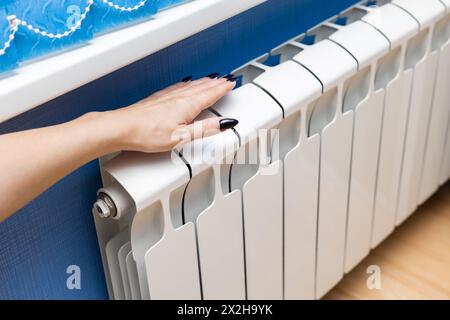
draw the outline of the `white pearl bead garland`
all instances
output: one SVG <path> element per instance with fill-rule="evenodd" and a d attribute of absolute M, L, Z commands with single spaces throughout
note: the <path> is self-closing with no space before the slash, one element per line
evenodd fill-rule
<path fill-rule="evenodd" d="M 9 21 L 11 32 L 7 40 L 3 45 L 3 46 L 0 50 L 0 56 L 4 55 L 9 47 L 10 47 L 12 41 L 14 40 L 16 32 L 18 31 L 19 24 L 13 19 L 16 17 L 9 17 L 8 21 Z"/>
<path fill-rule="evenodd" d="M 106 4 L 110 7 L 117 10 L 124 12 L 130 12 L 135 11 L 139 9 L 144 6 L 147 2 L 147 0 L 141 0 L 137 5 L 129 7 L 120 6 L 108 0 L 101 0 L 102 2 Z"/>
<path fill-rule="evenodd" d="M 19 27 L 19 26 L 24 27 L 40 36 L 46 37 L 50 39 L 60 39 L 66 37 L 70 35 L 76 31 L 81 27 L 82 23 L 86 18 L 91 9 L 92 5 L 94 4 L 94 0 L 87 0 L 87 5 L 84 11 L 81 15 L 80 18 L 73 27 L 63 33 L 58 33 L 56 34 L 47 32 L 36 27 L 23 20 L 19 19 L 15 16 L 9 16 L 8 19 L 11 28 L 11 32 L 8 39 L 0 50 L 0 56 L 4 55 L 14 39 Z M 116 10 L 124 12 L 131 12 L 136 11 L 145 6 L 148 0 L 142 0 L 134 6 L 126 7 L 117 5 L 111 1 L 107 0 L 99 0 L 110 7 Z"/>

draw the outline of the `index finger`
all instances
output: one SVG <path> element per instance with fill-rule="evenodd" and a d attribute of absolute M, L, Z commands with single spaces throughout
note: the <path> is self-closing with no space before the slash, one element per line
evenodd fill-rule
<path fill-rule="evenodd" d="M 186 106 L 188 109 L 186 113 L 187 117 L 185 120 L 189 123 L 193 121 L 202 111 L 208 109 L 216 103 L 228 93 L 235 87 L 236 83 L 234 82 L 224 81 L 226 82 L 221 82 L 217 85 L 198 92 L 194 92 L 184 97 L 186 99 L 190 102 Z"/>

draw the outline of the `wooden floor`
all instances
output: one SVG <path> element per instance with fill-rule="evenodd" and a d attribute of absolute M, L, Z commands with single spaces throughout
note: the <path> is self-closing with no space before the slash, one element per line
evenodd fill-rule
<path fill-rule="evenodd" d="M 450 299 L 450 183 L 439 190 L 437 194 L 425 204 L 376 249 L 357 267 L 344 278 L 342 282 L 327 295 L 324 299 Z M 369 290 L 366 283 L 369 276 L 366 272 L 367 268 L 372 265 L 378 265 L 381 269 L 381 290 Z"/>

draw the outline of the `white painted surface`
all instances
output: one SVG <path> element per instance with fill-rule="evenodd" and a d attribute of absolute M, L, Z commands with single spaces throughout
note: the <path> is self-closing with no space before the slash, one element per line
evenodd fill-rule
<path fill-rule="evenodd" d="M 191 168 L 193 178 L 185 190 L 183 207 L 185 219 L 196 224 L 197 237 L 203 296 L 204 300 L 245 300 L 245 291 L 244 241 L 241 192 L 237 190 L 229 193 L 222 188 L 221 166 L 232 161 L 236 152 L 239 148 L 238 136 L 230 129 L 217 135 L 185 145 L 182 152 L 184 158 Z M 207 117 L 215 116 L 210 111 L 203 115 Z M 208 159 L 215 160 L 212 164 Z"/>
<path fill-rule="evenodd" d="M 253 81 L 269 92 L 280 103 L 284 110 L 285 118 L 293 117 L 295 113 L 300 112 L 298 122 L 286 124 L 291 126 L 300 125 L 299 136 L 295 137 L 291 133 L 283 138 L 296 139 L 298 143 L 284 155 L 284 278 L 284 297 L 289 300 L 304 299 L 313 300 L 315 295 L 316 237 L 317 226 L 320 150 L 320 135 L 308 136 L 309 114 L 310 103 L 319 98 L 322 92 L 322 87 L 319 81 L 308 71 L 297 63 L 290 60 L 270 69 Z M 286 128 L 292 132 L 297 131 L 292 128 Z"/>
<path fill-rule="evenodd" d="M 306 49 L 294 57 L 295 61 L 299 62 L 316 75 L 323 85 L 325 93 L 315 104 L 309 134 L 312 135 L 316 133 L 321 135 L 319 203 L 317 246 L 316 286 L 316 298 L 321 298 L 342 279 L 344 272 L 344 263 L 347 213 L 353 125 L 353 111 L 343 112 L 343 94 L 345 81 L 357 71 L 357 62 L 349 53 L 336 44 L 328 40 L 324 40 Z"/>
<path fill-rule="evenodd" d="M 248 180 L 244 181 L 243 175 L 246 170 L 255 166 L 244 164 L 233 165 L 230 178 L 232 190 L 241 188 L 242 192 L 243 215 L 245 235 L 245 247 L 247 286 L 247 296 L 249 300 L 262 299 L 283 299 L 283 232 L 283 199 L 282 186 L 283 168 L 281 160 L 267 165 L 257 165 L 258 169 Z M 258 138 L 255 135 L 259 129 L 270 129 L 276 127 L 282 120 L 282 110 L 272 98 L 253 84 L 246 84 L 223 99 L 213 108 L 222 116 L 239 119 L 240 123 L 235 127 L 241 138 L 241 148 L 237 154 L 243 154 L 247 144 L 255 145 Z"/>
<path fill-rule="evenodd" d="M 132 297 L 129 274 L 126 263 L 126 259 L 128 254 L 131 253 L 131 242 L 129 241 L 129 237 L 128 237 L 127 241 L 118 251 L 117 255 L 118 255 L 121 278 L 124 290 L 125 299 L 131 301 Z"/>
<path fill-rule="evenodd" d="M 122 231 L 107 243 L 105 250 L 108 263 L 109 270 L 111 278 L 113 292 L 115 300 L 122 300 L 126 299 L 124 286 L 122 280 L 122 276 L 120 268 L 120 263 L 118 253 L 119 249 L 128 241 L 130 233 L 129 229 L 125 229 Z"/>
<path fill-rule="evenodd" d="M 420 186 L 419 204 L 424 203 L 439 187 L 441 180 L 441 165 L 445 150 L 445 146 L 449 115 L 450 117 L 450 96 L 449 92 L 450 76 L 450 15 L 444 22 L 444 32 L 443 36 L 447 38 L 445 42 L 439 50 L 439 59 L 437 71 L 432 110 L 432 114 L 429 128 L 429 132 L 425 154 L 424 164 Z"/>
<path fill-rule="evenodd" d="M 439 0 L 425 0 L 427 1 L 419 0 L 394 0 L 392 3 L 403 9 L 412 15 L 420 24 L 422 30 L 429 27 L 435 23 L 439 19 L 443 17 L 447 9 L 445 5 Z"/>
<path fill-rule="evenodd" d="M 344 97 L 344 109 L 350 108 L 354 113 L 354 121 L 350 184 L 347 225 L 345 261 L 344 271 L 349 273 L 371 250 L 371 235 L 372 225 L 379 151 L 385 93 L 384 88 L 376 89 L 375 82 L 379 59 L 388 53 L 390 44 L 384 36 L 370 25 L 361 21 L 357 21 L 339 30 L 329 38 L 344 47 L 358 62 L 359 74 L 348 83 Z"/>
<path fill-rule="evenodd" d="M 422 175 L 430 121 L 432 113 L 434 89 L 439 56 L 439 51 L 432 47 L 435 25 L 444 15 L 446 9 L 442 3 L 436 0 L 424 2 L 415 0 L 411 1 L 397 0 L 394 2 L 401 6 L 416 18 L 420 25 L 421 32 L 419 34 L 420 42 L 414 52 L 408 51 L 412 59 L 416 59 L 414 56 L 420 57 L 412 68 L 413 70 L 413 82 L 411 92 L 407 129 L 400 186 L 399 200 L 397 211 L 396 224 L 399 225 L 404 221 L 415 211 L 419 204 L 421 179 Z"/>
<path fill-rule="evenodd" d="M 175 230 L 171 216 L 171 211 L 175 204 L 170 203 L 170 193 L 190 181 L 187 166 L 181 161 L 177 163 L 172 162 L 171 153 L 155 154 L 151 155 L 147 154 L 127 152 L 122 154 L 104 165 L 104 169 L 118 182 L 122 185 L 134 201 L 136 208 L 136 213 L 132 222 L 131 231 L 131 244 L 139 281 L 141 299 L 200 299 L 200 286 L 194 224 L 188 223 Z"/>
<path fill-rule="evenodd" d="M 392 54 L 399 56 L 392 58 L 398 61 L 388 68 L 395 68 L 396 63 L 399 70 L 395 77 L 387 84 L 384 105 L 383 124 L 379 157 L 377 183 L 373 217 L 372 236 L 372 248 L 376 247 L 383 240 L 395 229 L 395 223 L 399 188 L 406 128 L 413 72 L 409 69 L 405 71 L 405 58 L 408 41 L 419 32 L 419 25 L 416 20 L 402 9 L 391 4 L 387 4 L 372 11 L 366 16 L 362 20 L 371 25 L 385 36 L 389 41 Z"/>

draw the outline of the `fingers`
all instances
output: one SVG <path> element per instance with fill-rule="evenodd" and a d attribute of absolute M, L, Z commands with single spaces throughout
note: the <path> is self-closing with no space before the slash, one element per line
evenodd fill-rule
<path fill-rule="evenodd" d="M 227 78 L 218 78 L 218 74 L 212 74 L 212 75 L 193 81 L 189 79 L 190 77 L 186 80 L 159 91 L 135 104 L 123 109 L 128 109 L 137 106 L 145 107 L 158 104 L 165 103 L 173 104 L 172 102 L 186 99 L 192 101 L 185 101 L 182 103 L 174 103 L 177 105 L 181 105 L 181 108 L 176 108 L 181 118 L 182 122 L 188 123 L 193 121 L 200 112 L 211 106 L 216 102 L 224 95 L 234 88 L 235 84 Z M 199 97 L 192 99 L 192 97 L 211 89 L 215 89 L 199 98 Z M 218 89 L 215 87 L 221 87 Z"/>
<path fill-rule="evenodd" d="M 175 93 L 180 96 L 189 96 L 199 91 L 205 90 L 211 87 L 215 86 L 219 84 L 227 81 L 227 79 L 223 78 L 215 78 L 211 79 L 209 78 L 204 79 L 206 80 L 193 82 L 191 86 L 182 88 Z"/>
<path fill-rule="evenodd" d="M 141 101 L 142 102 L 147 102 L 154 101 L 178 89 L 185 87 L 189 85 L 189 82 L 179 82 L 153 94 L 146 98 Z"/>
<path fill-rule="evenodd" d="M 194 81 L 190 80 L 181 82 L 162 90 L 155 93 L 149 97 L 140 102 L 156 102 L 154 103 L 161 102 L 167 100 L 172 99 L 183 92 L 190 89 L 192 87 L 200 85 L 208 82 L 214 79 L 208 77 L 204 77 Z"/>
<path fill-rule="evenodd" d="M 197 80 L 188 82 L 183 86 L 179 86 L 168 92 L 162 95 L 159 95 L 156 100 L 152 102 L 157 103 L 168 101 L 172 99 L 183 96 L 185 92 L 189 92 L 192 88 L 196 88 L 205 84 L 212 83 L 214 79 L 206 78 L 202 78 Z"/>
<path fill-rule="evenodd" d="M 217 117 L 213 117 L 201 121 L 197 121 L 191 124 L 184 127 L 184 128 L 190 137 L 191 140 L 194 140 L 212 136 L 224 131 L 234 128 L 239 122 L 235 119 Z"/>
<path fill-rule="evenodd" d="M 121 116 L 126 115 L 130 121 L 123 121 L 131 126 L 126 130 L 134 134 L 127 135 L 123 142 L 124 150 L 131 150 L 149 152 L 158 152 L 171 149 L 171 146 L 183 144 L 192 140 L 217 134 L 224 130 L 232 128 L 238 124 L 237 120 L 216 117 L 204 119 L 211 113 L 207 112 L 202 116 L 198 117 L 200 113 L 213 105 L 236 86 L 233 78 L 218 78 L 210 76 L 198 80 L 178 83 L 155 94 L 140 102 L 114 112 Z M 191 123 L 197 118 L 202 121 Z"/>
<path fill-rule="evenodd" d="M 197 88 L 193 89 L 187 94 L 182 99 L 186 99 L 188 103 L 183 104 L 184 112 L 185 117 L 184 121 L 188 123 L 192 122 L 202 111 L 207 109 L 212 106 L 223 97 L 228 93 L 235 87 L 236 83 L 225 80 L 216 80 L 214 84 L 210 84 L 201 86 Z"/>

